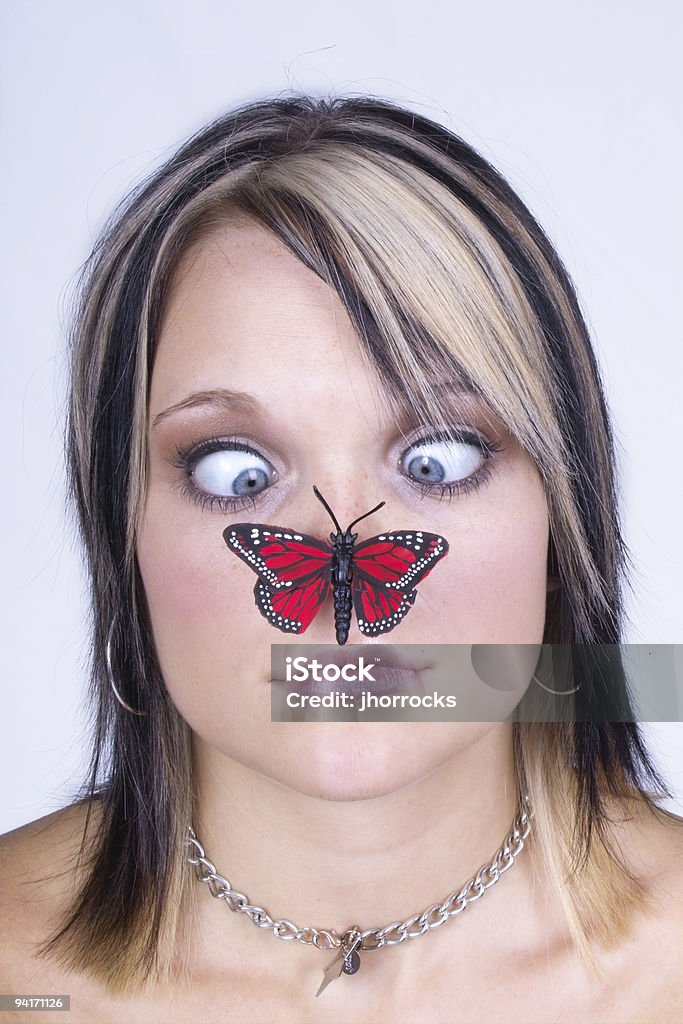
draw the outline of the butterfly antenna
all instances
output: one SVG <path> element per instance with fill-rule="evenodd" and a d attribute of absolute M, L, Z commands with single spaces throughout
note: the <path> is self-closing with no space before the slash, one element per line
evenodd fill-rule
<path fill-rule="evenodd" d="M 357 523 L 373 514 L 386 504 L 386 502 L 382 501 L 372 509 L 356 519 L 346 528 L 348 533 Z"/>
<path fill-rule="evenodd" d="M 318 489 L 314 484 L 313 489 L 315 494 L 319 501 L 323 504 L 331 518 L 335 526 L 338 533 L 342 533 L 341 528 L 336 518 L 329 505 L 324 498 Z"/>

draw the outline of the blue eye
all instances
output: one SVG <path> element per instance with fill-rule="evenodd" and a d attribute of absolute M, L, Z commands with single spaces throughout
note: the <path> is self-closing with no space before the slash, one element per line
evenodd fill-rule
<path fill-rule="evenodd" d="M 241 497 L 258 494 L 270 485 L 274 472 L 273 467 L 265 459 L 254 452 L 243 448 L 223 448 L 195 458 L 191 471 L 195 485 L 206 494 L 216 497 Z"/>
<path fill-rule="evenodd" d="M 221 512 L 226 514 L 256 503 L 260 496 L 277 481 L 278 474 L 272 464 L 254 448 L 235 437 L 212 437 L 194 446 L 176 448 L 176 454 L 168 461 L 182 471 L 178 483 L 181 493 L 204 509 Z"/>
<path fill-rule="evenodd" d="M 434 490 L 442 494 L 466 493 L 475 489 L 487 479 L 491 472 L 492 454 L 503 450 L 499 444 L 485 439 L 470 431 L 464 431 L 458 436 L 442 436 L 438 434 L 423 438 L 406 449 L 400 459 L 400 468 L 410 480 L 421 486 L 424 493 Z"/>

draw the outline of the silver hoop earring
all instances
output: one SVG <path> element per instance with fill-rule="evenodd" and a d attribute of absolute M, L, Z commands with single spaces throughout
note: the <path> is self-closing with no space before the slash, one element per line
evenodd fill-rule
<path fill-rule="evenodd" d="M 106 659 L 106 666 L 109 683 L 117 700 L 124 709 L 138 716 L 144 716 L 147 712 L 134 709 L 122 698 L 115 684 L 111 661 L 111 654 L 114 626 L 115 628 L 116 617 L 114 616 L 110 625 L 108 633 L 105 653 Z"/>
<path fill-rule="evenodd" d="M 554 695 L 558 695 L 562 696 L 569 695 L 576 692 L 580 689 L 580 684 L 572 689 L 564 691 L 557 691 L 552 689 L 548 687 L 539 680 L 535 674 L 532 677 L 537 683 L 541 688 Z"/>

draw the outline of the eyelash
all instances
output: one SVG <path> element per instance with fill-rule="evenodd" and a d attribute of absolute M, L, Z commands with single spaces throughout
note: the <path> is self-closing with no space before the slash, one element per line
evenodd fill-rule
<path fill-rule="evenodd" d="M 227 513 L 249 507 L 256 507 L 260 494 L 254 496 L 246 495 L 235 497 L 214 495 L 200 489 L 192 481 L 192 471 L 201 458 L 214 452 L 223 450 L 242 451 L 264 458 L 259 452 L 236 437 L 224 436 L 214 436 L 188 448 L 176 447 L 176 456 L 170 460 L 171 464 L 184 471 L 179 492 L 200 506 L 200 508 Z"/>
<path fill-rule="evenodd" d="M 495 441 L 491 441 L 471 431 L 463 430 L 448 432 L 435 432 L 415 438 L 401 454 L 398 461 L 400 466 L 406 454 L 413 448 L 429 443 L 442 441 L 461 442 L 480 448 L 485 460 L 478 470 L 463 480 L 446 483 L 425 483 L 418 480 L 407 478 L 409 485 L 419 489 L 422 497 L 439 490 L 439 501 L 446 497 L 463 496 L 473 492 L 489 482 L 494 470 L 491 463 L 495 461 L 495 456 L 505 450 L 503 445 Z"/>
<path fill-rule="evenodd" d="M 201 458 L 214 452 L 224 450 L 243 451 L 265 458 L 253 448 L 235 437 L 215 436 L 187 448 L 176 447 L 176 454 L 169 462 L 184 472 L 179 488 L 181 493 L 204 509 L 226 513 L 237 511 L 249 506 L 255 508 L 263 492 L 254 496 L 246 495 L 235 497 L 214 495 L 200 489 L 192 482 L 192 471 Z M 470 431 L 459 433 L 431 433 L 417 438 L 403 451 L 398 460 L 399 468 L 404 457 L 411 449 L 424 444 L 447 440 L 467 443 L 480 448 L 485 460 L 479 469 L 464 480 L 446 483 L 427 483 L 407 478 L 409 484 L 419 489 L 422 497 L 439 491 L 439 501 L 446 497 L 451 498 L 455 495 L 465 495 L 473 492 L 488 482 L 493 472 L 492 462 L 497 454 L 506 450 L 500 443 L 488 440 Z"/>

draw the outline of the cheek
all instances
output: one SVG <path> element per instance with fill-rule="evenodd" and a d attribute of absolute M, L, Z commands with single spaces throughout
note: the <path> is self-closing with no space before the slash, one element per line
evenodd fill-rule
<path fill-rule="evenodd" d="M 174 521 L 151 495 L 140 531 L 137 550 L 138 563 L 148 605 L 155 645 L 164 678 L 175 700 L 190 688 L 195 698 L 203 688 L 202 681 L 213 680 L 222 690 L 232 670 L 239 665 L 251 619 L 255 611 L 248 580 L 246 592 L 241 563 L 230 558 L 222 537 L 223 522 L 220 517 L 196 516 Z"/>
<path fill-rule="evenodd" d="M 458 524 L 452 539 L 443 531 L 450 543 L 450 551 L 442 566 L 436 568 L 423 585 L 423 604 L 442 621 L 438 630 L 441 642 L 464 643 L 540 643 L 544 634 L 546 602 L 548 527 L 545 503 L 530 508 L 527 504 L 516 512 L 509 509 L 489 510 L 485 516 Z"/>

